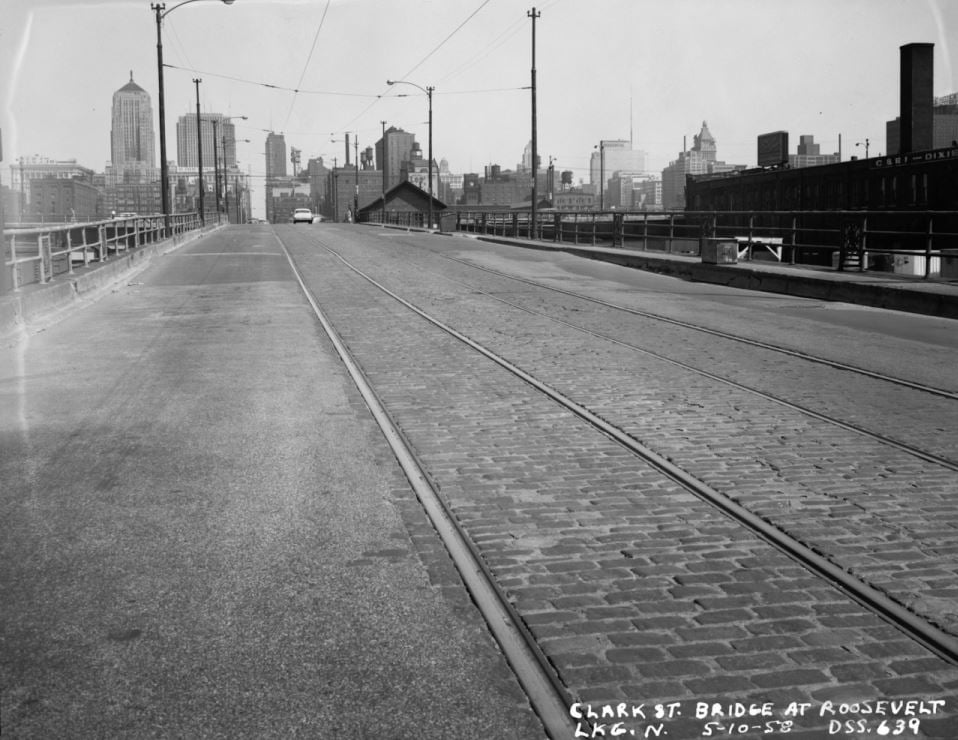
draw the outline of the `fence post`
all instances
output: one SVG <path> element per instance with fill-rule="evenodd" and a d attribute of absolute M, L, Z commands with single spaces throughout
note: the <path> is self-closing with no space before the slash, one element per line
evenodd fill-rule
<path fill-rule="evenodd" d="M 796 253 L 797 247 L 796 243 L 797 237 L 797 217 L 793 215 L 792 217 L 791 234 L 791 241 L 790 262 L 791 266 L 796 264 Z"/>
<path fill-rule="evenodd" d="M 108 244 L 106 234 L 106 228 L 105 224 L 101 224 L 98 228 L 98 235 L 99 239 L 98 244 L 99 261 L 101 262 L 106 261 L 108 254 Z"/>
<path fill-rule="evenodd" d="M 73 268 L 73 261 L 72 242 L 71 231 L 67 231 L 66 234 L 67 259 L 68 265 L 68 274 L 72 275 L 74 271 Z"/>
<path fill-rule="evenodd" d="M 673 249 L 674 225 L 674 213 L 669 213 L 669 231 L 667 243 L 667 253 L 671 254 Z"/>
<path fill-rule="evenodd" d="M 50 235 L 40 235 L 37 236 L 40 273 L 40 284 L 45 283 L 52 279 L 52 268 L 50 250 Z"/>
<path fill-rule="evenodd" d="M 930 272 L 930 267 L 932 255 L 932 245 L 934 236 L 933 231 L 933 216 L 929 215 L 928 217 L 928 221 L 925 256 L 924 278 L 928 279 Z"/>
<path fill-rule="evenodd" d="M 642 249 L 646 251 L 648 250 L 648 216 L 647 212 L 643 212 L 643 220 Z"/>
<path fill-rule="evenodd" d="M 16 248 L 16 236 L 14 233 L 11 237 L 10 249 L 11 255 L 12 287 L 13 291 L 18 291 L 20 283 L 19 278 L 19 271 L 17 263 Z"/>
<path fill-rule="evenodd" d="M 561 235 L 562 220 L 560 212 L 553 215 L 554 223 L 554 237 L 553 239 L 554 243 L 562 242 Z"/>
<path fill-rule="evenodd" d="M 860 249 L 860 260 L 859 271 L 864 272 L 865 268 L 867 248 L 867 222 L 868 218 L 867 215 L 863 217 L 861 230 Z"/>

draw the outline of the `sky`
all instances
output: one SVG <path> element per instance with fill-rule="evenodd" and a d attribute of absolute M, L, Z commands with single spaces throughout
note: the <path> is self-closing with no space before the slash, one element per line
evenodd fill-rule
<path fill-rule="evenodd" d="M 634 147 L 648 152 L 648 170 L 660 174 L 707 121 L 721 161 L 754 166 L 758 134 L 785 129 L 794 153 L 800 135 L 812 134 L 824 154 L 841 150 L 844 159 L 863 155 L 867 138 L 870 157 L 885 152 L 885 122 L 899 114 L 899 46 L 915 42 L 934 43 L 935 96 L 958 92 L 958 3 L 954 0 L 537 0 L 535 50 L 538 152 L 543 165 L 573 171 L 574 181 L 589 181 L 589 158 L 600 140 L 632 138 Z M 200 78 L 201 111 L 248 118 L 236 122 L 237 158 L 253 179 L 254 214 L 261 215 L 266 132 L 284 133 L 287 145 L 302 150 L 302 163 L 315 156 L 343 163 L 346 131 L 363 149 L 381 138 L 382 122 L 413 133 L 428 153 L 428 103 L 422 88 L 433 87 L 433 153 L 455 172 L 481 172 L 487 163 L 515 169 L 531 136 L 532 0 L 235 0 L 230 6 L 218 0 L 169 0 L 162 30 L 168 159 L 176 159 L 176 119 L 196 112 L 195 78 Z M 0 125 L 3 183 L 10 184 L 9 167 L 21 156 L 41 155 L 102 171 L 109 160 L 112 94 L 131 78 L 150 93 L 158 127 L 157 22 L 148 0 L 0 0 Z M 388 86 L 387 78 L 413 83 Z"/>

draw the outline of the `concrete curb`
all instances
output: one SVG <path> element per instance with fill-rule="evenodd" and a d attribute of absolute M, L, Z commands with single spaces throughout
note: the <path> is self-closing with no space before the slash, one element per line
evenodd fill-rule
<path fill-rule="evenodd" d="M 13 294 L 0 297 L 0 347 L 15 344 L 32 331 L 55 322 L 80 305 L 97 299 L 117 284 L 145 269 L 155 256 L 162 256 L 211 233 L 222 226 L 216 225 L 134 249 L 113 257 L 108 261 L 77 269 L 73 275 L 61 275 L 44 285 L 32 284 Z"/>

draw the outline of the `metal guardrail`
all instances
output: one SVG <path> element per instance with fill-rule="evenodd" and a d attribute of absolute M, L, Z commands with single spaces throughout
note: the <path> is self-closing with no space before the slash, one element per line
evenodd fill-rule
<path fill-rule="evenodd" d="M 202 225 L 198 213 L 171 214 L 169 230 L 165 227 L 163 215 L 137 216 L 85 223 L 9 226 L 3 232 L 3 268 L 11 271 L 13 291 L 27 284 L 48 282 L 58 274 L 73 274 L 75 267 L 108 260 L 110 256 L 194 230 Z"/>
<path fill-rule="evenodd" d="M 767 257 L 795 264 L 821 265 L 846 270 L 851 261 L 861 271 L 869 269 L 927 277 L 941 273 L 944 258 L 958 257 L 958 230 L 958 211 L 744 211 L 728 212 L 706 211 L 606 211 L 585 212 L 539 211 L 534 225 L 529 212 L 494 209 L 457 210 L 455 230 L 504 237 L 540 240 L 597 246 L 608 246 L 699 257 L 703 238 L 738 242 L 746 259 Z M 755 249 L 770 246 L 775 249 Z"/>
<path fill-rule="evenodd" d="M 393 225 L 408 227 L 412 227 L 425 228 L 426 220 L 426 214 L 416 211 L 397 211 L 387 212 L 384 219 L 381 211 L 372 211 L 362 221 L 366 223 L 371 223 Z"/>

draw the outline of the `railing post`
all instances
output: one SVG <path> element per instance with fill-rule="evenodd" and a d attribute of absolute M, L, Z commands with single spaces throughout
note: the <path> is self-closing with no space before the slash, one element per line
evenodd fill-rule
<path fill-rule="evenodd" d="M 40 283 L 45 283 L 52 279 L 52 264 L 50 244 L 51 240 L 49 234 L 44 235 L 42 234 L 37 236 L 38 244 L 38 250 L 40 270 Z"/>
<path fill-rule="evenodd" d="M 560 213 L 556 213 L 553 215 L 554 223 L 554 232 L 553 239 L 554 243 L 562 242 L 561 236 L 562 218 Z"/>
<path fill-rule="evenodd" d="M 859 272 L 863 272 L 865 268 L 866 257 L 865 256 L 867 252 L 867 223 L 868 219 L 867 215 L 863 217 L 861 230 L 860 251 L 859 250 L 860 258 Z"/>
<path fill-rule="evenodd" d="M 667 242 L 667 253 L 671 254 L 673 250 L 674 226 L 674 213 L 669 213 L 669 230 Z"/>
<path fill-rule="evenodd" d="M 648 250 L 648 213 L 643 211 L 643 219 L 642 248 L 645 252 Z"/>
<path fill-rule="evenodd" d="M 793 215 L 792 217 L 791 234 L 791 241 L 790 262 L 791 266 L 796 264 L 797 238 L 797 217 Z"/>
<path fill-rule="evenodd" d="M 11 236 L 11 247 L 10 245 L 11 255 L 12 287 L 13 291 L 18 291 L 20 286 L 19 275 L 19 271 L 17 263 L 16 250 L 16 236 L 15 234 Z"/>
<path fill-rule="evenodd" d="M 67 231 L 66 234 L 67 259 L 68 265 L 68 274 L 71 275 L 74 273 L 73 267 L 72 246 L 72 242 L 71 231 Z"/>
<path fill-rule="evenodd" d="M 930 275 L 930 268 L 932 256 L 932 247 L 934 235 L 933 230 L 933 216 L 929 214 L 928 219 L 927 236 L 926 241 L 924 277 L 926 280 Z"/>
<path fill-rule="evenodd" d="M 591 244 L 591 245 L 595 246 L 597 242 L 597 214 L 593 211 L 592 216 Z"/>

